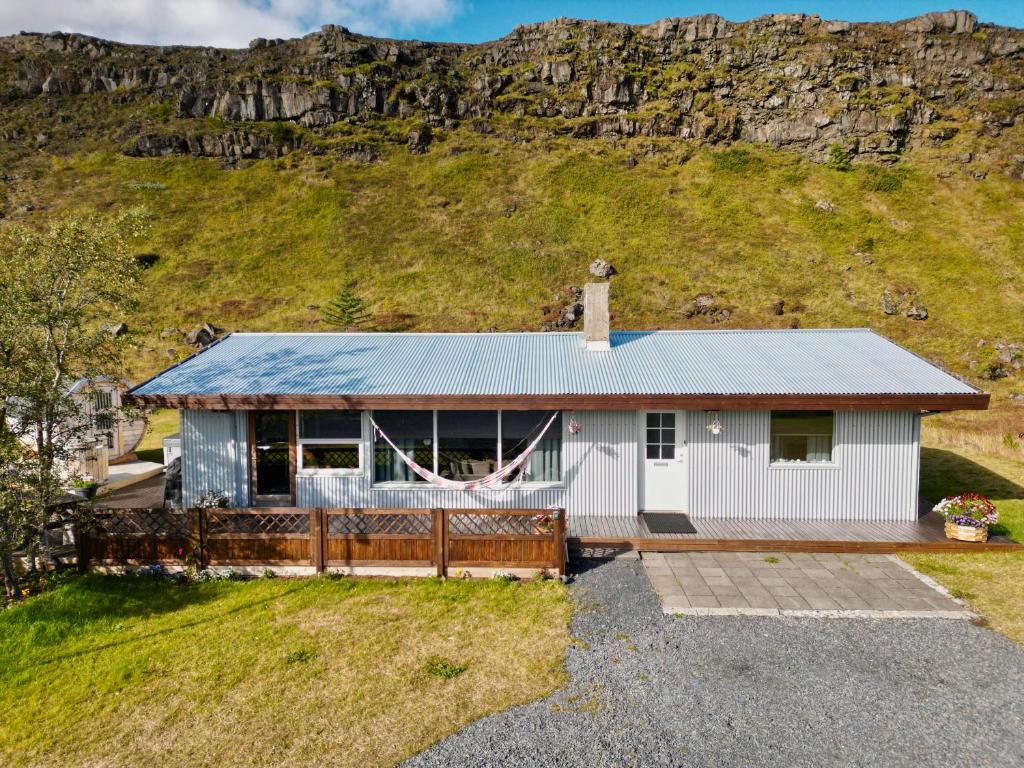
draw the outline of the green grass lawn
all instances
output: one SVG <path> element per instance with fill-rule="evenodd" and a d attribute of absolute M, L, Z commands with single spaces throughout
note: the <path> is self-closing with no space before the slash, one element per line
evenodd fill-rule
<path fill-rule="evenodd" d="M 990 552 L 947 554 L 903 554 L 904 559 L 951 590 L 955 596 L 965 599 L 996 628 L 1024 646 L 1024 551 L 1006 553 Z M 1024 543 L 1024 463 L 945 449 L 922 448 L 921 495 L 934 502 L 947 495 L 972 491 L 984 494 L 996 502 L 1001 522 L 995 531 Z"/>
<path fill-rule="evenodd" d="M 146 432 L 135 453 L 139 459 L 147 461 L 163 462 L 163 438 L 179 431 L 180 427 L 180 415 L 178 410 L 172 409 L 155 409 L 148 415 Z"/>
<path fill-rule="evenodd" d="M 150 578 L 88 575 L 0 614 L 0 766 L 230 765 L 390 766 L 483 715 L 541 697 L 563 683 L 570 608 L 563 586 L 556 582 L 508 584 L 476 581 L 319 579 L 224 581 L 182 586 Z"/>

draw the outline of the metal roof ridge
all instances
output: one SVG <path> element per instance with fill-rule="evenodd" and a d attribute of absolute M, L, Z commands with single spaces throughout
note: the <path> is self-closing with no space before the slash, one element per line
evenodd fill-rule
<path fill-rule="evenodd" d="M 433 331 L 283 331 L 237 331 L 230 334 L 234 336 L 309 336 L 314 337 L 337 336 L 476 336 L 480 337 L 495 336 L 530 335 L 541 336 L 577 336 L 582 335 L 582 331 Z"/>
<path fill-rule="evenodd" d="M 529 336 L 549 337 L 560 336 L 580 336 L 583 331 L 371 331 L 234 331 L 229 336 L 293 336 L 297 337 L 360 336 L 470 336 L 474 337 Z M 771 334 L 790 335 L 824 333 L 870 333 L 884 339 L 888 339 L 873 329 L 865 327 L 831 327 L 827 328 L 800 328 L 796 329 L 762 328 L 679 329 L 625 329 L 611 330 L 611 334 L 673 335 L 678 334 Z"/>

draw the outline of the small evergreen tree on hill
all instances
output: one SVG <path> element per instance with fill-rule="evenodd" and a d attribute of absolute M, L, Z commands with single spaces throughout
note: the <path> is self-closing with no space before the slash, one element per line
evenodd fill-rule
<path fill-rule="evenodd" d="M 851 160 L 848 151 L 839 144 L 832 144 L 829 150 L 829 156 L 826 165 L 835 170 L 843 172 L 850 170 L 852 166 Z"/>
<path fill-rule="evenodd" d="M 343 331 L 364 327 L 370 318 L 365 304 L 361 298 L 353 292 L 349 286 L 343 286 L 322 310 L 322 316 L 324 323 L 333 329 Z"/>

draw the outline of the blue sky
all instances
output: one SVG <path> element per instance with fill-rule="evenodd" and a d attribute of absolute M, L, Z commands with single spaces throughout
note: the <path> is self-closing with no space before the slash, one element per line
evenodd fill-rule
<path fill-rule="evenodd" d="M 366 34 L 448 41 L 479 42 L 503 37 L 518 24 L 547 20 L 558 16 L 646 23 L 665 17 L 713 12 L 735 21 L 775 12 L 800 12 L 853 21 L 901 19 L 931 10 L 944 10 L 941 0 L 906 0 L 870 3 L 849 1 L 767 0 L 734 0 L 714 3 L 655 0 L 634 3 L 608 0 L 527 0 L 521 3 L 504 0 L 0 0 L 0 35 L 25 31 L 74 31 L 127 42 L 162 44 L 183 44 L 243 47 L 254 37 L 296 37 L 327 23 L 336 23 Z M 984 0 L 968 6 L 984 21 L 1024 28 L 1024 0 Z"/>
<path fill-rule="evenodd" d="M 761 1 L 737 0 L 730 2 L 692 2 L 668 1 L 630 2 L 563 0 L 558 2 L 535 0 L 524 2 L 503 2 L 492 0 L 475 0 L 463 4 L 463 12 L 447 23 L 432 30 L 435 39 L 474 42 L 491 40 L 508 33 L 517 24 L 541 21 L 560 16 L 638 23 L 648 23 L 665 17 L 715 13 L 733 21 L 740 21 L 771 13 L 799 12 L 819 15 L 825 18 L 855 21 L 873 21 L 896 20 L 935 10 L 946 10 L 948 6 L 938 0 L 887 2 L 814 2 L 786 0 Z M 976 14 L 980 20 L 1010 26 L 1024 27 L 1024 1 L 992 0 L 965 6 Z"/>

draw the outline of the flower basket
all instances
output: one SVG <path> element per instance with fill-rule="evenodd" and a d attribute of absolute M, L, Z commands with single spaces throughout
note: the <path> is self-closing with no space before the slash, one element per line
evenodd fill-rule
<path fill-rule="evenodd" d="M 939 512 L 945 520 L 944 532 L 947 538 L 953 540 L 984 543 L 989 539 L 989 526 L 997 522 L 998 517 L 995 505 L 982 495 L 972 493 L 945 498 L 934 507 L 934 511 Z"/>
<path fill-rule="evenodd" d="M 82 483 L 72 488 L 72 494 L 84 500 L 88 501 L 92 500 L 96 497 L 99 487 L 98 483 L 92 482 Z"/>
<path fill-rule="evenodd" d="M 988 526 L 984 526 L 978 527 L 966 525 L 958 525 L 952 522 L 946 522 L 944 528 L 946 537 L 952 540 L 983 543 L 987 541 L 989 536 L 988 530 Z"/>

